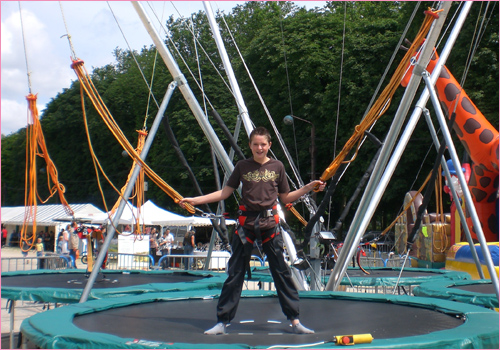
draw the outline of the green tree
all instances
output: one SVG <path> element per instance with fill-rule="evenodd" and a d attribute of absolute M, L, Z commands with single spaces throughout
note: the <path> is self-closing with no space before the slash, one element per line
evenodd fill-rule
<path fill-rule="evenodd" d="M 217 13 L 222 36 L 253 123 L 271 128 L 270 123 L 252 84 L 253 79 L 305 182 L 311 178 L 310 126 L 296 120 L 294 129 L 282 124 L 284 115 L 292 114 L 312 122 L 316 127 L 316 178 L 320 175 L 343 146 L 362 119 L 373 93 L 418 2 L 328 2 L 324 8 L 307 10 L 289 2 L 254 2 L 239 5 L 229 13 Z M 137 143 L 137 130 L 150 129 L 166 90 L 173 79 L 154 47 L 144 47 L 138 52 L 115 49 L 116 62 L 93 70 L 92 79 L 110 112 L 132 145 Z M 42 116 L 41 121 L 49 152 L 56 165 L 70 203 L 89 202 L 103 208 L 82 118 L 80 84 L 76 82 L 51 100 Z M 234 131 L 239 111 L 232 95 L 205 15 L 200 11 L 187 19 L 167 19 L 165 43 L 176 59 L 202 108 L 218 111 L 229 129 Z M 446 65 L 458 79 L 463 79 L 466 91 L 485 116 L 498 128 L 498 15 L 492 2 L 476 2 Z M 406 192 L 419 187 L 434 162 L 435 153 L 425 122 L 420 121 L 373 219 L 373 228 L 382 228 L 398 214 Z M 207 193 L 216 189 L 216 174 L 212 161 L 210 145 L 177 88 L 164 115 L 203 191 Z M 132 159 L 122 156 L 122 149 L 85 96 L 85 107 L 92 146 L 107 175 L 118 189 L 123 186 L 132 165 Z M 2 138 L 2 205 L 24 205 L 24 195 L 25 130 Z M 183 196 L 197 195 L 196 191 L 162 127 L 158 131 L 146 161 L 162 178 Z M 336 220 L 376 151 L 375 146 L 366 141 L 341 181 L 333 198 L 330 223 Z M 404 90 L 400 88 L 385 116 L 378 121 L 371 132 L 381 140 L 385 138 Z M 150 182 L 146 197 L 162 207 L 185 214 L 165 193 Z M 434 3 L 426 2 L 420 4 L 406 37 L 412 41 L 424 17 L 423 11 Z M 465 70 L 477 21 L 481 24 L 484 17 L 487 26 L 480 29 L 481 39 L 469 68 Z M 110 207 L 119 197 L 100 174 L 103 193 Z M 220 128 L 210 116 L 209 120 L 227 152 L 231 148 Z M 239 145 L 248 157 L 247 137 L 242 129 L 239 136 Z M 404 52 L 397 53 L 382 87 L 386 84 Z M 273 150 L 290 171 L 275 136 Z M 39 173 L 40 193 L 47 194 L 45 174 Z M 230 199 L 227 210 L 235 214 L 238 201 Z M 298 230 L 302 226 L 292 218 L 290 223 Z M 308 219 L 307 209 L 299 206 L 301 213 Z M 219 182 L 223 182 L 223 173 L 219 165 Z M 150 95 L 145 79 L 151 87 L 154 98 Z M 458 2 L 453 4 L 451 14 L 459 6 Z M 252 74 L 249 78 L 243 60 Z M 324 194 L 317 194 L 318 202 Z"/>

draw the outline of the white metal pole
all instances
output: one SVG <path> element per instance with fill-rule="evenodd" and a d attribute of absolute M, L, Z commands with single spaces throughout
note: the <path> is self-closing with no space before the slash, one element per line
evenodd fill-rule
<path fill-rule="evenodd" d="M 465 215 L 460 204 L 460 200 L 456 191 L 452 189 L 451 192 L 453 200 L 456 204 L 456 209 L 459 215 L 465 235 L 468 241 L 471 251 L 472 256 L 477 268 L 479 276 L 483 280 L 485 277 L 481 267 L 479 259 L 473 243 L 469 228 L 466 221 Z M 428 125 L 436 150 L 439 150 L 440 146 L 441 146 L 436 132 L 429 113 L 428 109 L 424 109 L 423 111 L 425 119 Z M 446 178 L 449 184 L 452 183 L 451 179 L 451 175 L 447 165 L 446 159 L 442 155 L 441 164 Z"/>
<path fill-rule="evenodd" d="M 338 259 L 326 287 L 326 290 L 337 290 L 346 271 L 348 262 L 354 255 L 365 231 L 374 213 L 404 149 L 418 121 L 421 111 L 414 112 L 389 163 L 388 161 L 412 101 L 421 81 L 421 75 L 416 73 L 423 71 L 428 64 L 442 27 L 451 6 L 451 2 L 443 2 L 443 10 L 431 28 L 423 49 L 397 111 L 392 125 L 382 147 L 380 155 L 354 217 Z"/>
<path fill-rule="evenodd" d="M 138 14 L 145 27 L 152 39 L 159 53 L 173 78 L 177 82 L 178 87 L 207 138 L 222 164 L 226 173 L 231 173 L 234 167 L 212 127 L 209 123 L 202 109 L 189 86 L 185 77 L 182 73 L 173 57 L 149 19 L 142 6 L 140 1 L 131 1 L 131 3 Z"/>
<path fill-rule="evenodd" d="M 247 108 L 244 101 L 230 61 L 224 46 L 219 29 L 209 2 L 205 0 L 203 3 L 215 41 L 217 46 L 230 84 L 232 88 L 232 91 L 236 100 L 237 106 L 248 137 L 254 128 L 251 122 Z"/>
<path fill-rule="evenodd" d="M 87 301 L 88 297 L 93 286 L 111 242 L 115 233 L 115 229 L 118 225 L 121 216 L 134 187 L 141 168 L 140 164 L 135 164 L 135 166 L 122 198 L 114 216 L 113 223 L 108 231 L 102 247 L 96 259 L 94 266 L 96 267 L 92 271 L 85 286 L 80 299 L 80 303 Z M 169 83 L 169 85 L 161 104 L 148 136 L 145 141 L 140 157 L 143 160 L 145 160 L 157 131 L 171 97 L 176 87 L 176 82 Z"/>
<path fill-rule="evenodd" d="M 496 293 L 497 299 L 499 298 L 499 291 L 498 278 L 492 258 L 476 211 L 470 191 L 464 190 L 463 193 L 466 207 L 470 216 L 477 235 L 484 258 Z M 459 159 L 449 130 L 446 122 L 446 118 L 443 113 L 440 107 L 440 101 L 434 89 L 429 89 L 431 100 L 435 108 L 439 123 L 455 169 L 461 169 L 461 164 Z M 465 176 L 462 171 L 457 171 L 456 174 L 463 189 L 467 189 L 468 188 Z M 428 87 L 433 85 L 430 79 L 427 71 L 425 71 L 422 76 Z M 472 249 L 476 249 L 473 246 Z"/>

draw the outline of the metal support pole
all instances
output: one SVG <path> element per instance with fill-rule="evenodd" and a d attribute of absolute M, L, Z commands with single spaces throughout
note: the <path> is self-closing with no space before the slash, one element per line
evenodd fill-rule
<path fill-rule="evenodd" d="M 247 108 L 244 101 L 230 61 L 224 46 L 217 23 L 216 22 L 213 12 L 208 1 L 204 1 L 203 3 L 216 44 L 224 66 L 225 71 L 232 89 L 232 91 L 236 101 L 240 115 L 244 125 L 248 137 L 254 128 L 251 122 Z"/>
<path fill-rule="evenodd" d="M 483 253 L 493 286 L 494 286 L 497 298 L 499 298 L 499 291 L 498 278 L 490 252 L 475 208 L 473 204 L 473 200 L 470 191 L 466 190 L 468 187 L 463 172 L 457 170 L 457 176 L 463 189 L 465 204 L 472 221 L 474 227 Z M 443 113 L 440 107 L 440 101 L 435 91 L 432 87 L 433 85 L 429 78 L 429 74 L 426 70 L 422 75 L 425 82 L 430 93 L 431 100 L 435 108 L 440 126 L 453 163 L 456 169 L 461 169 L 461 164 L 459 159 L 449 130 L 446 122 L 446 118 Z M 476 249 L 473 246 L 472 249 Z"/>
<path fill-rule="evenodd" d="M 108 231 L 102 247 L 100 250 L 94 266 L 101 266 L 115 232 L 121 216 L 134 187 L 141 168 L 139 164 L 136 164 L 120 203 L 117 209 L 111 226 Z M 140 156 L 141 160 L 145 160 L 164 114 L 171 97 L 178 83 L 174 82 L 170 83 L 167 90 L 147 138 Z M 86 284 L 79 302 L 81 303 L 87 301 L 91 289 L 95 281 L 100 269 L 96 267 L 91 273 Z"/>
<path fill-rule="evenodd" d="M 392 125 L 381 149 L 381 153 L 363 196 L 354 217 L 338 259 L 325 290 L 337 290 L 347 269 L 347 264 L 354 255 L 365 231 L 382 196 L 409 139 L 418 121 L 421 111 L 414 112 L 389 163 L 387 163 L 409 108 L 421 80 L 421 75 L 415 73 L 424 71 L 434 50 L 434 46 L 436 42 L 447 15 L 451 6 L 451 2 L 443 2 L 443 10 L 431 28 L 423 49 L 397 111 Z M 433 71 L 433 77 L 437 80 L 440 69 Z M 451 34 L 447 44 L 451 43 L 451 38 L 457 38 Z M 457 32 L 457 24 L 452 32 Z M 422 106 L 426 105 L 424 100 Z"/>
<path fill-rule="evenodd" d="M 480 266 L 480 262 L 476 251 L 472 239 L 466 220 L 465 215 L 462 209 L 461 205 L 457 205 L 456 207 L 459 214 L 460 220 L 470 247 L 472 256 L 478 270 L 479 275 L 481 279 L 485 279 L 484 274 Z M 433 142 L 437 150 L 441 147 L 440 143 L 429 113 L 428 109 L 424 109 L 423 112 L 430 131 Z M 450 185 L 451 183 L 451 175 L 448 168 L 446 160 L 443 155 L 441 160 L 441 164 L 447 180 Z M 460 204 L 460 201 L 460 200 L 455 190 L 451 189 L 452 196 L 455 203 Z"/>
<path fill-rule="evenodd" d="M 212 127 L 208 121 L 202 109 L 189 86 L 187 80 L 180 70 L 175 60 L 152 24 L 142 6 L 140 1 L 131 1 L 132 5 L 138 14 L 145 27 L 152 39 L 159 53 L 173 78 L 178 84 L 179 89 L 199 124 L 221 163 L 226 173 L 231 173 L 234 167 Z"/>
<path fill-rule="evenodd" d="M 16 300 L 12 300 L 14 299 L 10 300 L 9 310 L 10 316 L 10 328 L 9 341 L 10 349 L 14 349 L 14 335 L 15 315 L 15 308 Z"/>

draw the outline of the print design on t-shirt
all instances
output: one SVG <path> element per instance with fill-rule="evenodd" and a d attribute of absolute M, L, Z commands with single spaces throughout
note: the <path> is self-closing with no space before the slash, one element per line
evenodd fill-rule
<path fill-rule="evenodd" d="M 273 181 L 277 180 L 279 178 L 279 174 L 278 174 L 274 171 L 270 171 L 266 169 L 267 170 L 261 171 L 255 170 L 254 172 L 250 172 L 242 176 L 244 180 L 249 181 L 258 182 L 262 181 L 266 182 Z"/>

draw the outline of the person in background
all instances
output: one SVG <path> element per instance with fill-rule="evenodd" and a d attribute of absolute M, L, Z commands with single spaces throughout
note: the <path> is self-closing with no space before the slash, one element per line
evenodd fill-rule
<path fill-rule="evenodd" d="M 155 265 L 157 261 L 157 255 L 158 243 L 157 239 L 158 239 L 157 235 L 157 231 L 156 228 L 152 228 L 151 232 L 150 233 L 149 243 L 150 245 L 150 256 L 153 258 L 152 265 Z"/>
<path fill-rule="evenodd" d="M 36 254 L 37 258 L 38 256 L 38 269 L 44 269 L 44 259 L 39 258 L 44 256 L 44 244 L 41 236 L 37 238 L 37 243 L 35 244 Z"/>
<path fill-rule="evenodd" d="M 53 230 L 49 232 L 46 232 L 46 235 L 44 241 L 45 246 L 45 250 L 48 251 L 53 252 L 54 250 L 54 239 L 55 239 Z"/>
<path fill-rule="evenodd" d="M 169 268 L 168 259 L 168 251 L 167 236 L 167 232 L 165 231 L 162 236 L 162 237 L 159 238 L 158 243 L 160 249 L 162 253 L 161 264 L 163 270 L 167 269 Z"/>
<path fill-rule="evenodd" d="M 262 240 L 282 310 L 287 319 L 291 321 L 292 331 L 297 334 L 309 334 L 315 332 L 301 325 L 299 318 L 299 297 L 297 289 L 292 279 L 290 268 L 286 263 L 283 254 L 283 240 L 278 226 L 279 218 L 277 210 L 278 198 L 285 204 L 292 203 L 314 189 L 323 190 L 325 186 L 324 181 L 316 180 L 291 193 L 283 164 L 279 161 L 268 157 L 268 152 L 271 147 L 271 136 L 265 127 L 257 127 L 251 132 L 248 143 L 254 157 L 238 161 L 224 188 L 218 191 L 202 196 L 181 199 L 179 203 L 183 208 L 187 202 L 193 206 L 225 200 L 242 184 L 239 221 L 240 225 L 233 236 L 232 245 L 232 254 L 228 264 L 228 276 L 223 286 L 217 305 L 217 324 L 204 333 L 209 335 L 226 334 L 227 324 L 234 318 L 239 303 L 246 270 L 249 270 L 249 263 L 254 240 Z"/>
<path fill-rule="evenodd" d="M 61 232 L 58 236 L 57 246 L 56 249 L 56 253 L 58 254 L 62 254 L 63 240 L 63 232 Z"/>
<path fill-rule="evenodd" d="M 79 248 L 80 239 L 76 230 L 77 226 L 76 222 L 72 222 L 72 224 L 67 226 L 67 230 L 69 235 L 69 240 L 68 244 L 69 254 L 73 259 L 72 263 L 74 268 L 76 269 L 76 266 L 77 252 Z"/>
<path fill-rule="evenodd" d="M 2 224 L 1 227 L 2 234 L 1 239 L 1 247 L 4 247 L 6 245 L 8 232 L 4 224 Z"/>
<path fill-rule="evenodd" d="M 171 252 L 173 247 L 174 241 L 174 237 L 172 233 L 171 234 L 170 229 L 167 228 L 166 231 L 167 236 L 166 234 L 167 255 L 171 256 Z M 170 268 L 171 264 L 170 257 L 168 257 L 167 260 L 167 266 L 169 266 Z"/>
<path fill-rule="evenodd" d="M 187 231 L 184 237 L 183 243 L 184 255 L 192 255 L 195 247 L 195 232 L 193 231 Z M 190 270 L 192 266 L 193 262 L 193 257 L 188 257 L 190 258 L 185 258 L 183 259 L 184 267 L 185 270 Z"/>
<path fill-rule="evenodd" d="M 22 241 L 21 249 L 23 257 L 26 258 L 28 255 L 29 250 L 32 248 L 32 244 L 34 239 L 34 236 L 30 231 L 27 235 L 27 239 Z M 26 260 L 25 263 L 27 264 L 29 261 Z"/>
<path fill-rule="evenodd" d="M 96 230 L 95 231 L 94 238 L 96 241 L 96 256 L 100 253 L 104 245 L 107 233 L 107 227 L 103 225 L 102 225 Z M 108 253 L 106 250 L 105 256 L 101 265 L 101 269 L 105 269 L 107 267 Z"/>
<path fill-rule="evenodd" d="M 62 238 L 61 254 L 69 254 L 69 247 L 68 249 L 69 241 L 69 229 L 70 225 L 67 225 L 66 229 L 62 229 L 62 234 L 63 240 Z"/>

